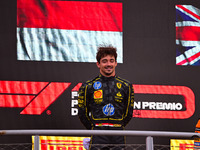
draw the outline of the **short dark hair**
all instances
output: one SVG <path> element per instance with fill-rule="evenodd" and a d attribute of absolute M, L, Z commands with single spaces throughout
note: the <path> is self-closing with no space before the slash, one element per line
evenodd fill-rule
<path fill-rule="evenodd" d="M 96 59 L 98 62 L 99 64 L 101 59 L 101 58 L 106 57 L 104 56 L 110 55 L 115 57 L 115 62 L 117 59 L 117 51 L 116 47 L 114 47 L 111 45 L 106 45 L 108 46 L 105 45 L 103 46 L 99 46 L 97 50 Z"/>

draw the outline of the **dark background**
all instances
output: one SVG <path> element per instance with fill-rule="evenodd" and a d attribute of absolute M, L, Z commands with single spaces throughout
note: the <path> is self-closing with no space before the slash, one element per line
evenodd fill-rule
<path fill-rule="evenodd" d="M 180 1 L 172 0 L 100 0 L 103 2 L 123 2 L 123 64 L 118 64 L 117 69 L 117 75 L 128 80 L 134 84 L 161 85 L 168 85 L 187 86 L 195 93 L 195 111 L 194 115 L 187 119 L 159 119 L 133 118 L 126 128 L 128 130 L 158 131 L 194 132 L 195 126 L 200 115 L 199 101 L 200 97 L 199 86 L 199 78 L 200 70 L 198 66 L 176 66 L 175 24 L 175 4 L 190 4 L 200 9 L 200 2 L 188 0 L 189 1 L 182 0 Z M 97 76 L 99 72 L 95 63 L 52 62 L 18 61 L 16 51 L 16 23 L 17 1 L 11 0 L 1 1 L 0 8 L 1 19 L 0 28 L 0 80 L 13 81 L 37 81 L 60 82 L 69 82 L 73 84 L 47 109 L 51 111 L 51 115 L 47 115 L 45 111 L 42 115 L 20 115 L 21 108 L 0 108 L 0 130 L 21 129 L 84 129 L 77 116 L 71 116 L 71 89 L 77 84 Z M 1 143 L 31 142 L 31 138 L 26 136 L 14 137 L 4 136 L 0 138 Z M 127 137 L 127 143 L 145 143 L 145 137 Z M 169 144 L 169 138 L 154 138 L 154 143 L 163 144 Z M 135 97 L 136 101 L 138 96 L 136 93 Z"/>

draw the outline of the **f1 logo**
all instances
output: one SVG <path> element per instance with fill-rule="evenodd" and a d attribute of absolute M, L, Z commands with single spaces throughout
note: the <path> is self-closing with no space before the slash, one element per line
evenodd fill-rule
<path fill-rule="evenodd" d="M 21 108 L 25 108 L 19 114 L 37 115 L 41 115 L 71 84 L 72 83 L 60 82 L 43 82 L 21 81 L 0 81 L 0 107 Z M 134 90 L 136 94 L 143 94 L 174 95 L 179 95 L 183 97 L 185 104 L 185 110 L 181 111 L 175 110 L 148 110 L 142 109 L 133 111 L 133 116 L 140 118 L 157 118 L 180 119 L 185 119 L 190 117 L 194 114 L 195 108 L 195 97 L 193 91 L 189 88 L 185 86 L 178 86 L 156 85 L 133 85 Z M 79 109 L 74 108 L 77 103 L 77 99 L 78 91 L 82 83 L 78 83 L 72 90 L 72 115 L 77 115 Z"/>
<path fill-rule="evenodd" d="M 19 113 L 21 114 L 36 115 L 41 115 L 61 94 L 69 87 L 71 83 L 59 82 L 44 82 L 14 81 L 0 81 L 0 107 L 8 107 L 25 108 Z"/>

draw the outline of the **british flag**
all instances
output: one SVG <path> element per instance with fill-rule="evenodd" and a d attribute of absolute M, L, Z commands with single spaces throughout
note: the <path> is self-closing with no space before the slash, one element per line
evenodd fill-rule
<path fill-rule="evenodd" d="M 195 7 L 191 5 L 176 5 L 176 65 L 191 65 L 196 66 L 200 65 L 200 9 Z"/>

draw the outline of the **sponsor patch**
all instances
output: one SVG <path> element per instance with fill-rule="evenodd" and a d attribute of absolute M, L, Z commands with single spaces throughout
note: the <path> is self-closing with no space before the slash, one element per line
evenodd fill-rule
<path fill-rule="evenodd" d="M 112 104 L 108 104 L 103 107 L 103 112 L 106 116 L 110 116 L 114 115 L 115 111 L 115 109 L 113 105 Z"/>
<path fill-rule="evenodd" d="M 98 81 L 93 84 L 93 88 L 96 90 L 100 89 L 102 87 L 102 83 L 99 81 Z"/>
<path fill-rule="evenodd" d="M 104 99 L 94 99 L 95 103 L 97 104 L 101 104 L 103 100 Z"/>
<path fill-rule="evenodd" d="M 118 90 L 119 89 L 120 89 L 122 85 L 121 83 L 117 83 Z"/>
<path fill-rule="evenodd" d="M 119 91 L 116 95 L 116 96 L 121 97 L 122 97 L 121 93 Z"/>
<path fill-rule="evenodd" d="M 95 91 L 94 94 L 94 99 L 97 99 L 102 98 L 102 90 L 97 90 L 99 91 Z"/>

